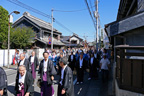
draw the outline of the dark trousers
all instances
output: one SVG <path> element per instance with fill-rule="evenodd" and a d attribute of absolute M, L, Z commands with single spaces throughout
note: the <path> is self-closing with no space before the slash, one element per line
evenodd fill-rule
<path fill-rule="evenodd" d="M 103 69 L 101 70 L 102 74 L 102 80 L 103 82 L 108 81 L 109 74 L 109 70 L 105 70 Z"/>
<path fill-rule="evenodd" d="M 78 68 L 77 71 L 77 82 L 83 82 L 84 75 L 84 71 L 83 68 Z"/>
<path fill-rule="evenodd" d="M 74 62 L 70 62 L 69 64 L 69 68 L 70 67 L 72 71 L 74 71 L 75 63 Z"/>
<path fill-rule="evenodd" d="M 58 86 L 58 89 L 57 96 L 66 96 L 66 94 L 61 95 L 63 94 L 61 94 L 63 88 L 60 83 Z"/>
<path fill-rule="evenodd" d="M 98 75 L 97 68 L 92 66 L 91 65 L 90 70 L 89 77 L 92 78 L 98 78 Z"/>

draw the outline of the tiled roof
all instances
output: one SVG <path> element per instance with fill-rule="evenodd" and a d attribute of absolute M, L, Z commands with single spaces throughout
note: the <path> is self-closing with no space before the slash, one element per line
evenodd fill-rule
<path fill-rule="evenodd" d="M 20 18 L 16 21 L 14 23 L 16 22 L 23 17 L 25 17 L 34 23 L 42 28 L 44 28 L 50 30 L 52 29 L 51 26 L 51 24 L 40 19 L 31 15 L 29 14 L 31 13 L 25 12 L 24 12 L 22 17 Z M 58 33 L 62 33 L 57 30 L 53 28 L 53 31 L 57 32 Z"/>
<path fill-rule="evenodd" d="M 65 44 L 61 42 L 61 41 L 54 38 L 52 39 L 53 41 L 53 45 L 57 45 L 64 46 Z M 35 39 L 45 44 L 48 44 L 49 40 L 48 42 L 48 38 L 42 38 L 42 40 L 38 39 Z"/>

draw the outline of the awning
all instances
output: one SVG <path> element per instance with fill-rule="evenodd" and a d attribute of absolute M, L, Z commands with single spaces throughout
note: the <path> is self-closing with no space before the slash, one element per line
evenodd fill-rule
<path fill-rule="evenodd" d="M 65 44 L 61 42 L 61 41 L 54 38 L 52 39 L 53 41 L 53 45 L 60 46 L 65 46 Z M 45 44 L 48 44 L 49 40 L 48 42 L 48 38 L 43 38 L 42 40 L 38 39 L 35 39 Z"/>
<path fill-rule="evenodd" d="M 142 12 L 141 12 L 132 16 L 126 18 L 120 21 L 116 21 L 112 23 L 105 25 L 105 29 L 107 33 L 108 37 L 109 37 L 123 33 L 124 33 L 137 28 L 142 27 L 144 26 L 144 11 Z"/>

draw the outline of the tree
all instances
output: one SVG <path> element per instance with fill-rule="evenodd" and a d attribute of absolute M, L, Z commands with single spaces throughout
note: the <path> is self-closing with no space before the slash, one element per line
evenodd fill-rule
<path fill-rule="evenodd" d="M 0 46 L 1 44 L 0 48 L 4 48 L 3 49 L 7 48 L 8 34 L 8 11 L 1 6 L 0 7 Z"/>
<path fill-rule="evenodd" d="M 31 29 L 33 28 L 25 27 L 20 27 L 16 28 L 13 28 L 11 31 L 11 48 L 24 48 L 28 47 L 32 45 L 32 41 L 34 40 L 35 34 L 35 32 Z"/>

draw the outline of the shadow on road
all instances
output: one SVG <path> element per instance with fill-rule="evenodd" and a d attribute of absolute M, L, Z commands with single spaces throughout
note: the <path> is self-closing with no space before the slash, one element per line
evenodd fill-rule
<path fill-rule="evenodd" d="M 34 92 L 34 96 L 40 96 L 41 94 L 37 92 Z"/>
<path fill-rule="evenodd" d="M 6 90 L 10 92 L 10 93 L 14 95 L 15 93 L 15 87 L 13 86 L 8 86 L 8 90 Z"/>

